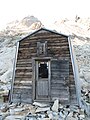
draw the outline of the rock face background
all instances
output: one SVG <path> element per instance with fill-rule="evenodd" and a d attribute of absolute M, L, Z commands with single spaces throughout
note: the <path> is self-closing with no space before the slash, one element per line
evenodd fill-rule
<path fill-rule="evenodd" d="M 20 21 L 17 20 L 7 24 L 6 28 L 4 30 L 0 31 L 0 93 L 3 94 L 4 92 L 8 92 L 8 90 L 9 90 L 11 86 L 10 83 L 11 85 L 12 75 L 13 69 L 13 65 L 15 54 L 16 46 L 16 42 L 22 38 L 26 36 L 35 30 L 41 28 L 43 26 L 41 22 L 36 18 L 33 16 L 28 16 L 24 18 Z"/>
<path fill-rule="evenodd" d="M 16 42 L 22 38 L 29 34 L 35 30 L 40 28 L 43 27 L 44 27 L 42 23 L 38 19 L 33 16 L 28 16 L 19 21 L 17 20 L 12 22 L 8 24 L 4 30 L 0 31 L 0 94 L 3 94 L 9 90 L 11 86 L 12 73 L 13 69 L 14 55 L 15 57 Z M 75 52 L 76 56 L 76 58 L 79 70 L 79 73 L 82 89 L 85 89 L 87 92 L 87 89 L 90 90 L 90 18 L 87 18 L 83 19 L 77 16 L 76 15 L 75 19 L 70 20 L 68 19 L 61 19 L 57 21 L 51 25 L 46 27 L 45 25 L 45 27 L 71 36 L 71 40 L 74 47 Z"/>

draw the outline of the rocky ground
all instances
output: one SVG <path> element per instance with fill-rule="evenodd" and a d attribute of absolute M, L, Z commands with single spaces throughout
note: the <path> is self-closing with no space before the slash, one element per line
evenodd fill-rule
<path fill-rule="evenodd" d="M 82 97 L 81 95 L 82 99 L 83 99 L 87 102 L 90 103 L 90 39 L 89 38 L 87 39 L 86 37 L 86 39 L 82 37 L 81 41 L 80 39 L 78 39 L 78 36 L 75 36 L 74 41 L 72 42 L 76 56 L 76 60 L 78 65 L 79 75 L 79 77 L 81 85 L 81 91 L 82 95 L 81 93 Z M 77 41 L 77 39 L 78 40 L 78 44 Z"/>
<path fill-rule="evenodd" d="M 24 18 L 20 21 L 17 21 L 17 20 L 7 24 L 6 28 L 4 30 L 0 31 L 0 95 L 4 94 L 6 91 L 6 94 L 9 90 L 11 86 L 12 75 L 13 69 L 14 58 L 15 58 L 16 42 L 18 41 L 22 38 L 26 36 L 32 32 L 42 27 L 43 26 L 41 22 L 36 18 L 33 16 L 28 16 Z"/>
<path fill-rule="evenodd" d="M 13 103 L 9 105 L 10 104 L 3 104 L 3 106 L 1 106 L 0 111 L 0 115 L 1 119 L 0 120 L 17 120 L 15 119 L 22 120 L 89 120 L 89 116 L 88 118 L 87 115 L 85 113 L 84 109 L 81 109 L 77 106 L 68 106 L 70 105 L 63 106 L 60 104 L 58 100 L 55 100 L 53 104 L 51 105 L 52 104 L 47 104 L 35 102 L 34 101 L 33 105 L 29 104 L 25 104 L 21 103 L 23 104 L 17 103 L 18 104 Z"/>

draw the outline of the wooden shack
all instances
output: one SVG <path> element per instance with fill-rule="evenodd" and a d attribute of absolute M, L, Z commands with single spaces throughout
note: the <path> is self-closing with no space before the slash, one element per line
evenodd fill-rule
<path fill-rule="evenodd" d="M 46 102 L 52 102 L 56 99 L 60 99 L 58 100 L 63 104 L 75 104 L 77 103 L 77 99 L 75 83 L 71 55 L 70 51 L 71 47 L 69 41 L 69 37 L 66 35 L 52 31 L 44 28 L 40 28 L 42 29 L 37 30 L 21 40 L 17 43 L 16 56 L 14 64 L 13 78 L 12 82 L 11 93 L 11 101 L 14 102 L 21 102 L 32 103 L 33 101 Z"/>

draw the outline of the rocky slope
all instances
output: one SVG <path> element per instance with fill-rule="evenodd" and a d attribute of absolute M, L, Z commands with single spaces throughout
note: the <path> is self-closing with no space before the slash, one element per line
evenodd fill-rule
<path fill-rule="evenodd" d="M 76 57 L 77 65 L 78 65 L 79 77 L 81 85 L 81 97 L 86 103 L 90 103 L 90 18 L 80 19 L 82 18 L 75 16 L 77 17 L 73 20 L 67 20 L 69 19 L 62 20 L 55 22 L 54 27 L 55 25 L 55 29 L 59 30 L 58 31 L 71 36 L 72 45 L 73 45 Z"/>
<path fill-rule="evenodd" d="M 76 55 L 77 65 L 78 63 L 79 73 L 82 86 L 84 84 L 85 86 L 85 83 L 88 83 L 89 85 L 90 81 L 90 18 L 85 19 L 81 19 L 81 18 L 76 16 L 76 18 L 72 20 L 67 20 L 69 19 L 62 20 L 55 22 L 54 26 L 57 31 L 68 35 L 71 35 L 71 40 L 74 47 L 74 50 Z"/>
<path fill-rule="evenodd" d="M 28 16 L 24 18 L 20 21 L 17 21 L 17 20 L 7 24 L 6 28 L 4 30 L 0 31 L 0 92 L 1 94 L 9 90 L 10 88 L 10 84 L 12 77 L 13 65 L 15 54 L 16 46 L 16 42 L 25 36 L 26 36 L 35 30 L 41 28 L 43 26 L 41 22 L 36 18 L 33 16 Z"/>
<path fill-rule="evenodd" d="M 5 29 L 0 32 L 0 92 L 1 94 L 9 90 L 10 88 L 10 83 L 12 78 L 13 64 L 15 53 L 16 46 L 15 45 L 16 41 L 20 40 L 20 39 L 29 34 L 35 30 L 45 26 L 36 18 L 33 16 L 28 16 L 19 21 L 17 20 L 12 22 L 7 25 Z M 59 32 L 63 33 L 67 35 L 71 35 L 72 44 L 73 44 L 75 50 L 77 62 L 79 68 L 79 72 L 82 89 L 86 90 L 85 93 L 90 91 L 90 18 L 87 18 L 83 19 L 77 16 L 76 17 L 76 18 L 71 20 L 67 19 L 61 19 L 57 21 L 52 25 L 48 26 L 49 29 L 55 30 Z"/>

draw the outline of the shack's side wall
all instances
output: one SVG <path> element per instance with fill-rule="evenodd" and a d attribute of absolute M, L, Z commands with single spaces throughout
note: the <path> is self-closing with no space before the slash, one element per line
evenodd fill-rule
<path fill-rule="evenodd" d="M 53 78 L 52 74 L 51 77 L 51 99 L 58 98 L 60 99 L 62 103 L 66 101 L 67 103 L 66 97 L 69 96 L 69 102 L 72 103 L 76 103 L 75 85 L 74 78 L 73 74 L 71 61 L 70 54 L 69 50 L 68 37 L 54 33 L 49 31 L 41 30 L 32 35 L 27 37 L 21 41 L 20 40 L 19 47 L 17 60 L 16 67 L 15 78 L 14 82 L 13 93 L 13 100 L 14 102 L 18 101 L 25 102 L 32 102 L 33 94 L 33 68 L 32 59 L 33 57 L 37 57 L 37 42 L 47 41 L 47 48 L 48 50 L 46 58 L 47 57 L 51 57 L 51 62 L 52 64 L 54 60 L 69 61 L 69 67 L 67 67 L 66 62 L 63 63 L 65 67 L 66 64 L 66 66 L 65 68 L 61 68 L 61 72 L 62 71 L 66 70 L 67 74 L 69 73 L 68 80 L 67 84 L 64 83 L 64 76 L 60 75 L 60 80 L 54 79 Z M 69 94 L 66 94 L 64 91 L 67 86 L 69 87 Z M 52 68 L 53 64 L 51 67 L 51 72 L 53 72 L 53 66 Z M 57 86 L 55 85 L 61 85 L 59 86 L 55 87 Z M 54 72 L 53 75 L 55 72 L 54 70 Z M 65 84 L 66 86 L 63 85 Z"/>

